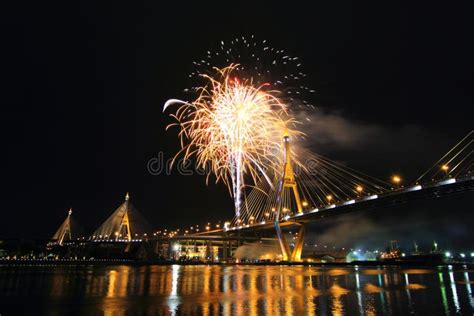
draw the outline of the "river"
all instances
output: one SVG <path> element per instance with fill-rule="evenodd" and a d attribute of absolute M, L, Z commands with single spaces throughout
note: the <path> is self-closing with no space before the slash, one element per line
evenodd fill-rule
<path fill-rule="evenodd" d="M 141 266 L 125 265 L 95 266 L 89 265 L 52 266 L 48 265 L 16 266 L 0 266 L 0 315 L 186 315 L 367 315 L 391 314 L 395 315 L 414 314 L 423 315 L 474 314 L 473 288 L 474 284 L 474 271 L 461 267 L 434 267 L 412 268 L 405 267 L 305 266 L 201 265 L 145 265 Z"/>

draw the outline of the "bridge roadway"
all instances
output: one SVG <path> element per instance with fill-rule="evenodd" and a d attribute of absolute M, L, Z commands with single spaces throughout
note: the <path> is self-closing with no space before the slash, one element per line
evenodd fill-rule
<path fill-rule="evenodd" d="M 296 225 L 294 223 L 306 223 L 321 220 L 328 217 L 337 216 L 358 211 L 374 209 L 402 204 L 415 200 L 435 198 L 453 194 L 474 191 L 474 175 L 469 175 L 457 178 L 450 178 L 439 181 L 394 189 L 393 191 L 378 195 L 371 195 L 335 204 L 328 205 L 322 208 L 309 210 L 305 212 L 291 216 L 287 216 L 279 222 L 281 227 Z M 256 223 L 251 225 L 244 225 L 237 227 L 231 227 L 227 229 L 218 229 L 194 234 L 193 236 L 219 235 L 223 236 L 241 235 L 258 230 L 274 229 L 274 221 Z"/>

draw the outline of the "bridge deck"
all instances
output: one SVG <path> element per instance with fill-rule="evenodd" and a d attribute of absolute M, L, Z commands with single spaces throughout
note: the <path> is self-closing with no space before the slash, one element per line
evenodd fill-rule
<path fill-rule="evenodd" d="M 306 223 L 316 221 L 328 217 L 340 215 L 347 213 L 358 211 L 391 206 L 406 203 L 413 200 L 436 198 L 448 195 L 470 191 L 474 191 L 474 175 L 470 175 L 460 178 L 451 178 L 440 181 L 396 189 L 391 192 L 380 195 L 376 195 L 366 196 L 358 199 L 346 201 L 339 204 L 332 204 L 320 209 L 314 209 L 303 213 L 285 217 L 280 223 L 282 227 L 294 225 L 296 223 Z M 226 229 L 219 229 L 195 234 L 195 236 L 216 235 L 242 233 L 258 230 L 263 230 L 273 228 L 274 222 L 262 222 L 251 225 L 248 225 Z"/>

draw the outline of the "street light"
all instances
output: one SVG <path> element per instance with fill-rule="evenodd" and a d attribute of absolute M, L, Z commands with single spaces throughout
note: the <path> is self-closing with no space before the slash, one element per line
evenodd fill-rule
<path fill-rule="evenodd" d="M 398 188 L 400 185 L 401 181 L 401 177 L 397 175 L 393 175 L 392 177 L 392 181 Z"/>
<path fill-rule="evenodd" d="M 333 196 L 332 195 L 327 195 L 326 198 L 330 204 L 331 200 L 332 202 Z"/>
<path fill-rule="evenodd" d="M 448 176 L 449 166 L 446 164 L 445 164 L 441 166 L 441 170 L 445 172 L 446 177 Z"/>
<path fill-rule="evenodd" d="M 356 185 L 356 190 L 359 194 L 360 193 L 363 191 L 363 187 L 359 185 L 357 187 Z"/>
<path fill-rule="evenodd" d="M 303 207 L 307 207 L 308 206 L 308 202 L 307 201 L 303 201 L 302 204 Z"/>

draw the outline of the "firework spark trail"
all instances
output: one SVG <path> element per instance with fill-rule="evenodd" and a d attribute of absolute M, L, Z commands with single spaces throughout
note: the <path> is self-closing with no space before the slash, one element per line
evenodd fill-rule
<path fill-rule="evenodd" d="M 306 85 L 309 84 L 307 74 L 304 72 L 301 60 L 283 49 L 279 49 L 271 46 L 267 40 L 258 40 L 254 35 L 246 36 L 242 36 L 223 41 L 209 49 L 205 55 L 193 61 L 194 70 L 187 75 L 194 81 L 199 81 L 201 74 L 210 72 L 211 65 L 220 68 L 224 68 L 231 64 L 240 64 L 234 69 L 234 73 L 240 78 L 252 79 L 253 83 L 258 86 L 264 83 L 269 83 L 281 92 L 279 96 L 287 103 L 292 103 L 288 108 L 289 112 L 305 110 L 313 110 L 314 106 L 305 100 L 316 90 L 311 89 Z M 185 89 L 187 93 L 194 89 Z"/>
<path fill-rule="evenodd" d="M 253 85 L 252 80 L 240 80 L 232 75 L 238 64 L 233 64 L 222 69 L 215 68 L 216 75 L 201 75 L 208 82 L 204 86 L 197 88 L 198 96 L 196 100 L 189 102 L 172 99 L 165 102 L 164 111 L 172 104 L 180 104 L 175 113 L 170 115 L 178 122 L 168 125 L 180 127 L 179 136 L 181 143 L 181 149 L 175 157 L 183 153 L 185 160 L 195 156 L 197 160 L 197 167 L 204 167 L 209 163 L 211 167 L 210 171 L 207 175 L 207 182 L 211 173 L 215 175 L 217 183 L 220 179 L 227 185 L 234 200 L 235 212 L 239 217 L 243 190 L 245 186 L 244 176 L 248 175 L 255 185 L 262 175 L 267 180 L 266 171 L 279 169 L 281 158 L 282 136 L 285 132 L 294 135 L 299 135 L 297 131 L 288 129 L 289 125 L 295 122 L 288 114 L 287 107 L 276 97 L 278 91 L 268 90 L 268 84 Z"/>

